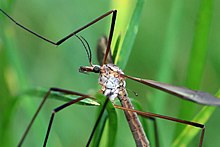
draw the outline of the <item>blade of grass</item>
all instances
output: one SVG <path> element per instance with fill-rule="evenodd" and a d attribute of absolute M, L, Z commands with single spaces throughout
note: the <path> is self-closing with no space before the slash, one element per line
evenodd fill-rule
<path fill-rule="evenodd" d="M 137 34 L 138 32 L 139 24 L 143 7 L 144 3 L 144 0 L 137 0 L 132 16 L 129 23 L 128 24 L 126 31 L 125 38 L 124 36 L 123 42 L 121 48 L 120 47 L 117 56 L 116 54 L 116 59 L 115 63 L 122 69 L 124 69 L 128 61 L 129 57 L 130 54 L 133 47 L 134 42 Z"/>
<path fill-rule="evenodd" d="M 48 91 L 47 89 L 41 88 L 33 88 L 35 89 L 30 89 L 26 91 L 19 95 L 19 97 L 27 96 L 32 97 L 37 97 L 41 98 L 45 96 L 45 95 Z M 75 99 L 79 97 L 80 96 L 67 95 L 60 92 L 56 92 L 52 91 L 49 97 L 49 99 L 54 99 L 62 101 L 68 102 Z M 77 104 L 82 105 L 95 106 L 99 106 L 99 102 L 98 104 L 97 102 L 93 100 L 88 98 L 89 99 L 85 99 L 78 102 Z"/>
<path fill-rule="evenodd" d="M 17 131 L 14 127 L 12 131 L 13 122 L 18 121 L 12 118 L 16 118 L 16 108 L 21 100 L 16 95 L 22 91 L 28 88 L 30 84 L 28 82 L 26 79 L 26 75 L 25 74 L 26 72 L 21 61 L 22 61 L 19 54 L 19 49 L 16 45 L 16 36 L 14 33 L 14 25 L 9 25 L 10 21 L 3 16 L 2 18 L 1 16 L 1 35 L 3 43 L 3 51 L 5 60 L 4 61 L 4 67 L 2 67 L 2 71 L 4 79 L 3 79 L 6 84 L 4 88 L 7 89 L 7 92 L 5 91 L 3 98 L 6 98 L 5 104 L 3 110 L 6 110 L 1 115 L 3 120 L 1 126 L 3 128 L 1 132 L 1 139 L 4 140 L 0 143 L 4 146 L 15 146 L 10 144 L 17 142 L 22 133 Z M 32 103 L 30 99 L 26 99 L 22 101 L 22 108 L 20 107 L 18 108 L 25 110 L 26 113 L 28 117 L 31 117 L 36 108 L 35 109 L 35 104 Z M 41 137 L 41 133 L 37 133 L 40 127 L 38 124 L 33 130 L 36 132 L 33 134 L 33 138 L 39 138 Z M 13 1 L 9 1 L 12 3 L 7 3 L 5 7 L 9 8 L 13 5 Z M 40 142 L 34 142 L 34 140 L 32 146 L 38 146 Z M 10 134 L 14 134 L 17 138 L 12 138 Z M 11 11 L 7 9 L 3 9 L 8 12 L 9 11 Z"/>
<path fill-rule="evenodd" d="M 180 35 L 179 32 L 181 26 L 181 22 L 183 15 L 182 10 L 183 12 L 183 9 L 184 1 L 180 0 L 176 0 L 172 2 L 171 7 L 170 15 L 167 26 L 166 30 L 165 39 L 163 43 L 163 49 L 161 49 L 159 60 L 160 60 L 159 68 L 156 80 L 169 83 L 171 82 L 173 76 L 172 75 L 174 70 L 176 54 L 177 54 L 177 49 L 179 38 L 178 36 Z M 165 93 L 157 91 L 155 94 L 154 98 L 153 111 L 160 114 L 164 112 L 165 110 L 166 99 L 164 98 L 166 95 Z M 169 145 L 172 141 L 172 135 L 173 131 L 165 127 L 161 127 L 159 126 L 164 126 L 166 122 L 163 122 L 159 120 L 158 121 L 159 130 L 164 130 L 159 132 L 161 137 L 160 138 L 160 142 L 165 146 L 169 146 Z"/>
<path fill-rule="evenodd" d="M 210 30 L 210 26 L 212 18 L 213 6 L 213 1 L 211 0 L 202 0 L 200 4 L 200 8 L 199 9 L 197 22 L 195 28 L 195 32 L 192 49 L 191 51 L 191 55 L 188 66 L 188 71 L 186 81 L 187 87 L 189 87 L 193 89 L 198 89 L 201 82 L 202 76 L 204 69 L 206 60 L 208 39 Z M 183 103 L 181 107 L 182 111 L 181 113 L 181 117 L 187 118 L 192 117 L 195 112 L 196 108 L 195 105 L 187 103 Z M 191 109 L 191 114 L 185 112 L 184 110 L 190 107 Z"/>
<path fill-rule="evenodd" d="M 186 126 L 181 133 L 174 141 L 172 145 L 174 147 L 178 147 L 182 146 L 180 147 L 188 146 L 188 145 L 198 133 L 201 133 L 201 130 L 199 129 L 195 129 L 195 127 L 190 126 Z M 194 118 L 192 121 L 194 122 L 198 122 L 202 124 L 205 124 L 209 119 L 213 113 L 215 111 L 216 107 L 212 107 L 207 106 L 203 107 L 200 111 Z M 216 95 L 216 97 L 220 97 L 220 89 Z"/>
<path fill-rule="evenodd" d="M 118 47 L 114 49 L 114 54 L 117 50 L 117 55 L 116 55 L 114 63 L 121 67 L 120 68 L 124 69 L 128 60 L 134 42 L 138 31 L 138 26 L 142 10 L 144 2 L 144 0 L 138 0 L 136 3 L 136 5 L 132 16 L 127 28 L 125 37 L 122 44 L 122 45 L 121 49 L 118 44 L 120 40 L 116 41 L 116 45 L 114 46 Z M 98 134 L 108 134 L 108 146 L 112 146 L 115 142 L 115 140 L 117 129 L 117 117 L 116 112 L 114 107 L 109 105 L 108 104 L 107 109 L 109 120 L 109 125 L 108 130 L 107 128 L 108 133 L 103 132 L 103 129 L 98 129 L 96 132 L 96 137 L 97 135 Z M 107 122 L 106 121 L 102 121 L 100 125 L 99 123 L 99 126 L 106 126 L 102 124 Z M 97 145 L 97 141 L 95 144 Z M 121 36 L 120 39 L 121 41 Z"/>
<path fill-rule="evenodd" d="M 108 102 L 107 107 L 106 105 L 107 114 L 105 111 L 99 123 L 99 124 L 95 133 L 95 134 L 92 145 L 95 146 L 99 146 L 104 142 L 106 143 L 107 141 L 107 146 L 112 147 L 110 146 L 114 146 L 117 132 L 117 116 L 116 111 L 114 107 L 111 103 L 112 102 Z M 99 99 L 103 105 L 106 99 L 107 98 L 97 92 L 96 96 L 98 100 Z M 105 129 L 106 125 L 107 122 L 110 122 L 107 124 L 109 124 L 107 129 Z M 106 121 L 107 119 L 108 121 Z M 98 114 L 99 116 L 99 113 Z"/>
<path fill-rule="evenodd" d="M 158 82 L 159 81 L 167 82 L 169 83 L 171 81 L 173 68 L 174 68 L 175 62 L 173 62 L 177 52 L 177 46 L 179 33 L 178 29 L 179 31 L 181 23 L 182 15 L 182 9 L 184 2 L 181 0 L 177 0 L 175 1 L 174 1 L 171 7 L 170 18 L 168 21 L 168 25 L 166 30 L 166 34 L 164 44 L 164 48 L 160 51 L 162 51 L 160 54 L 160 62 L 159 69 L 157 77 Z M 156 99 L 155 104 L 156 106 L 160 105 L 160 108 L 154 109 L 159 113 L 164 111 L 164 109 L 165 99 L 162 98 L 166 95 L 162 92 L 157 92 L 157 94 L 155 98 Z"/>
<path fill-rule="evenodd" d="M 14 141 L 9 141 L 12 139 L 11 136 L 6 134 L 10 134 L 15 130 L 10 130 L 11 124 L 13 120 L 15 112 L 14 113 L 16 104 L 18 101 L 15 97 L 16 94 L 27 85 L 25 81 L 23 71 L 18 55 L 17 49 L 15 43 L 15 38 L 13 30 L 13 28 L 7 26 L 6 18 L 1 14 L 0 13 L 1 17 L 0 18 L 1 28 L 0 33 L 1 31 L 1 37 L 3 44 L 1 50 L 1 55 L 4 57 L 0 59 L 4 64 L 1 66 L 2 82 L 0 82 L 5 84 L 0 86 L 2 91 L 1 95 L 3 107 L 0 107 L 5 111 L 2 111 L 1 118 L 2 119 L 1 124 L 2 129 L 1 130 L 1 136 L 2 142 L 0 143 L 4 146 L 11 146 L 10 144 Z M 9 12 L 9 8 L 13 6 L 13 1 L 6 2 L 8 3 L 1 2 L 0 6 Z"/>
<path fill-rule="evenodd" d="M 198 12 L 198 17 L 195 28 L 195 32 L 191 54 L 188 66 L 188 71 L 186 81 L 187 87 L 189 87 L 193 89 L 198 89 L 202 79 L 202 76 L 204 72 L 205 65 L 207 53 L 207 48 L 210 29 L 210 25 L 212 20 L 213 6 L 213 1 L 211 0 L 203 0 L 199 2 L 201 3 L 200 4 Z M 181 118 L 190 119 L 195 115 L 197 107 L 199 106 L 192 103 L 184 102 L 180 105 L 180 112 L 179 117 Z M 214 112 L 214 110 L 207 109 L 203 109 L 198 113 L 200 114 L 201 112 L 205 113 L 209 113 L 211 116 L 211 112 Z M 204 123 L 208 120 L 207 116 L 203 116 L 202 115 L 198 116 L 202 120 L 207 120 L 202 122 Z M 177 129 L 177 133 L 175 134 L 179 134 L 179 130 L 183 127 L 179 126 Z M 184 111 L 188 109 L 189 107 L 191 111 Z M 191 134 L 195 134 L 193 133 L 191 132 Z"/>
<path fill-rule="evenodd" d="M 99 146 L 100 146 L 100 143 L 103 135 L 102 135 L 104 131 L 105 125 L 107 122 L 106 123 L 108 116 L 108 115 L 106 111 L 105 111 L 102 117 L 96 130 L 96 131 L 92 144 L 92 146 L 96 146 L 94 147 Z"/>
<path fill-rule="evenodd" d="M 107 106 L 108 117 L 109 119 L 108 118 L 109 122 L 108 128 L 109 132 L 108 130 L 108 136 L 112 136 L 111 137 L 107 137 L 109 138 L 108 141 L 108 146 L 110 147 L 114 146 L 117 132 L 118 123 L 117 114 L 115 109 L 113 105 L 111 105 L 113 104 L 109 102 Z"/>
<path fill-rule="evenodd" d="M 20 100 L 21 99 L 16 99 L 15 95 L 19 92 L 23 90 L 28 87 L 28 83 L 25 78 L 26 77 L 24 73 L 25 73 L 19 58 L 19 54 L 17 51 L 18 49 L 15 44 L 15 39 L 14 34 L 12 30 L 14 30 L 11 28 L 6 28 L 5 31 L 5 37 L 4 44 L 6 45 L 5 52 L 6 50 L 7 62 L 5 69 L 5 79 L 9 90 L 9 94 L 12 96 L 7 97 L 7 106 L 7 111 L 4 116 L 5 116 L 4 120 L 4 130 L 9 131 L 11 131 L 6 128 L 9 128 L 13 120 L 15 113 L 16 115 L 14 106 L 18 106 L 15 103 L 13 106 L 13 104 L 15 100 L 17 104 Z M 22 104 L 23 108 L 28 112 L 34 112 L 34 107 L 33 109 L 34 104 L 30 102 L 30 101 L 26 99 Z M 4 137 L 8 137 L 9 138 L 4 138 L 5 143 L 12 143 L 8 140 L 11 140 L 10 135 L 4 135 Z M 37 132 L 36 136 L 36 138 L 38 134 Z M 8 120 L 8 122 L 5 121 Z"/>
<path fill-rule="evenodd" d="M 113 52 L 112 57 L 113 61 L 117 61 L 114 59 L 116 59 L 116 55 L 117 55 L 120 43 L 121 37 L 121 35 L 119 35 L 116 41 L 116 42 Z"/>

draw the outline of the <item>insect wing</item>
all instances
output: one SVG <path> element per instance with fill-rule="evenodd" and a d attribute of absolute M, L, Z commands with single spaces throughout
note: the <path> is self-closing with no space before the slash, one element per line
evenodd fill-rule
<path fill-rule="evenodd" d="M 96 51 L 97 55 L 97 58 L 100 65 L 102 64 L 103 60 L 103 58 L 106 52 L 107 46 L 108 41 L 106 36 L 101 37 L 98 41 L 97 48 L 97 53 Z M 111 48 L 110 50 L 107 57 L 106 62 L 107 63 L 113 63 L 112 55 L 111 52 Z"/>
<path fill-rule="evenodd" d="M 133 80 L 149 86 L 163 91 L 187 100 L 191 101 L 204 105 L 209 105 L 220 106 L 220 99 L 215 97 L 210 94 L 205 92 L 192 90 L 184 87 L 175 86 L 168 84 L 163 83 L 151 80 L 142 79 L 129 76 L 125 75 L 124 76 L 126 77 Z"/>

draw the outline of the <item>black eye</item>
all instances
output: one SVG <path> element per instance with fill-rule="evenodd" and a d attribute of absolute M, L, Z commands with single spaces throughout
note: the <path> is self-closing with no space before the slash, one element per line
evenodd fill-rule
<path fill-rule="evenodd" d="M 98 73 L 100 72 L 100 67 L 98 66 L 94 66 L 93 71 L 93 72 Z"/>

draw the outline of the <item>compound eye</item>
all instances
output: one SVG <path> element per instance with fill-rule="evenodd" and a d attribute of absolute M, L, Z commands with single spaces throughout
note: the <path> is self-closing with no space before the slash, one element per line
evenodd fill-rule
<path fill-rule="evenodd" d="M 98 73 L 100 72 L 100 67 L 98 66 L 94 66 L 93 68 L 93 72 Z"/>

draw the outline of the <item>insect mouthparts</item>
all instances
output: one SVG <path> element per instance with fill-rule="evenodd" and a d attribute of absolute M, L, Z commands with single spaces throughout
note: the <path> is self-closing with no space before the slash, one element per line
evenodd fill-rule
<path fill-rule="evenodd" d="M 87 66 L 80 66 L 79 71 L 79 72 L 83 73 L 94 72 L 93 69 L 93 67 Z"/>
<path fill-rule="evenodd" d="M 84 69 L 84 67 L 80 66 L 79 71 L 81 73 L 87 73 Z"/>

